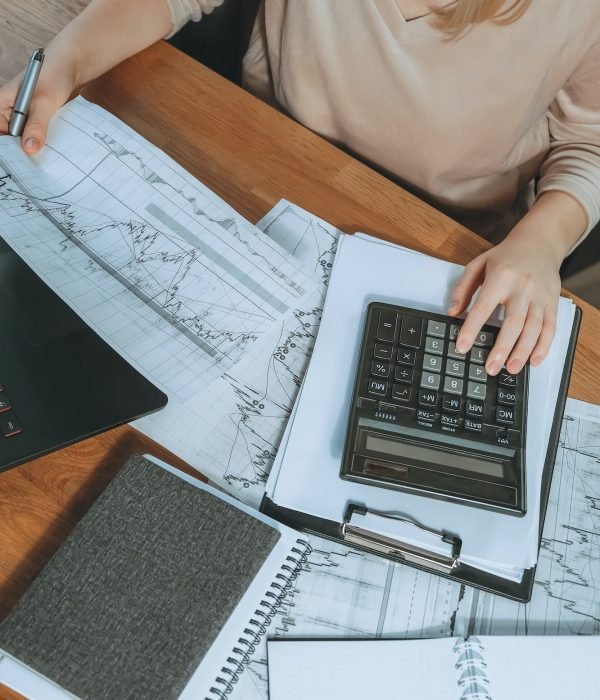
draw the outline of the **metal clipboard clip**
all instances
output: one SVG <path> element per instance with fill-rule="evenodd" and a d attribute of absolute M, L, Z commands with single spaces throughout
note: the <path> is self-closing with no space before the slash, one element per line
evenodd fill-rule
<path fill-rule="evenodd" d="M 374 551 L 395 557 L 430 569 L 448 574 L 452 573 L 460 564 L 459 558 L 462 545 L 460 537 L 432 529 L 401 513 L 380 511 L 353 504 L 349 504 L 341 528 L 344 541 Z M 428 543 L 427 547 L 412 541 L 411 534 L 415 527 L 422 538 L 424 532 Z M 389 529 L 390 519 L 399 523 L 399 532 L 393 536 L 378 530 Z"/>

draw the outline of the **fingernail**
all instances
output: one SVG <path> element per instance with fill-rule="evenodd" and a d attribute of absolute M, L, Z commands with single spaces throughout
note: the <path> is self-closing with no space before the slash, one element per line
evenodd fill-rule
<path fill-rule="evenodd" d="M 448 313 L 452 313 L 456 310 L 458 306 L 458 302 L 454 301 L 452 301 L 449 306 L 448 311 Z"/>
<path fill-rule="evenodd" d="M 456 351 L 462 354 L 466 354 L 468 347 L 467 349 L 467 344 L 463 341 L 460 342 L 456 344 Z"/>
<path fill-rule="evenodd" d="M 489 365 L 487 370 L 489 375 L 496 375 L 499 371 L 501 366 L 499 362 L 497 361 L 492 361 Z"/>
<path fill-rule="evenodd" d="M 25 146 L 26 150 L 30 151 L 34 151 L 38 150 L 40 143 L 38 139 L 33 137 L 29 137 L 25 142 Z"/>
<path fill-rule="evenodd" d="M 518 360 L 513 360 L 508 363 L 507 367 L 508 371 L 512 374 L 517 374 L 520 369 L 520 361 Z"/>

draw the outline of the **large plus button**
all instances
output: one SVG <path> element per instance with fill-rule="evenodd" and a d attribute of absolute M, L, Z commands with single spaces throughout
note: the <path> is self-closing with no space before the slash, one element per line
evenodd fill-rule
<path fill-rule="evenodd" d="M 417 317 L 405 315 L 402 320 L 399 343 L 411 347 L 420 347 L 421 343 L 422 326 L 423 320 Z"/>

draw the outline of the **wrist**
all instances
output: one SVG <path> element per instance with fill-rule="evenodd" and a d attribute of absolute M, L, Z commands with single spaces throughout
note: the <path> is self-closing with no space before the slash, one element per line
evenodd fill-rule
<path fill-rule="evenodd" d="M 584 209 L 574 197 L 561 191 L 550 191 L 541 195 L 536 201 L 530 210 L 512 230 L 506 238 L 518 242 L 528 242 L 537 247 L 538 254 L 545 254 L 551 257 L 558 268 L 583 234 L 587 227 L 587 215 Z"/>

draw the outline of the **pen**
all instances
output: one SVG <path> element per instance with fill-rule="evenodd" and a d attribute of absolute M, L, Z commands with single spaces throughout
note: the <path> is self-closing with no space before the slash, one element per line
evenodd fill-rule
<path fill-rule="evenodd" d="M 44 58 L 44 50 L 41 48 L 34 51 L 24 76 L 23 80 L 16 97 L 14 106 L 9 125 L 9 134 L 13 136 L 20 136 L 22 133 L 33 95 L 41 69 Z"/>

